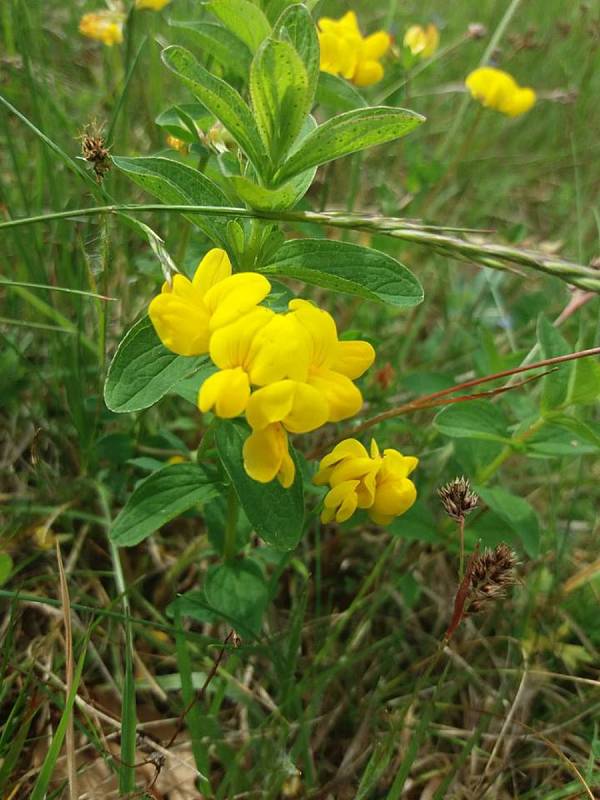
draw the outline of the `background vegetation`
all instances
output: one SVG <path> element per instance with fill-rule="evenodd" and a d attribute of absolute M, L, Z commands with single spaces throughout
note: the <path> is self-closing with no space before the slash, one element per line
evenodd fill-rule
<path fill-rule="evenodd" d="M 285 557 L 255 540 L 252 545 L 270 578 L 271 600 L 258 636 L 234 641 L 226 624 L 186 616 L 188 609 L 171 605 L 178 594 L 200 587 L 218 549 L 219 507 L 178 520 L 116 559 L 106 531 L 138 481 L 173 457 L 189 458 L 203 436 L 201 415 L 174 393 L 146 413 L 114 415 L 103 405 L 102 386 L 115 345 L 161 286 L 161 268 L 146 241 L 120 220 L 108 216 L 40 222 L 2 230 L 0 491 L 4 507 L 1 551 L 0 795 L 8 800 L 40 796 L 40 775 L 48 781 L 48 797 L 67 797 L 68 770 L 77 767 L 81 797 L 150 797 L 473 798 L 568 798 L 600 796 L 598 507 L 599 461 L 598 376 L 589 359 L 491 399 L 402 415 L 377 427 L 377 441 L 419 456 L 417 506 L 385 531 L 369 524 L 319 527 L 314 514 L 300 547 Z M 474 237 L 527 247 L 589 265 L 598 257 L 600 14 L 595 4 L 542 0 L 460 3 L 391 1 L 356 5 L 363 30 L 388 29 L 396 36 L 397 57 L 388 60 L 385 80 L 365 93 L 369 100 L 401 105 L 425 114 L 428 122 L 404 140 L 325 166 L 301 207 L 423 219 L 432 224 L 486 230 Z M 167 21 L 206 13 L 193 0 L 175 0 L 163 14 L 134 13 L 123 46 L 108 49 L 79 36 L 80 14 L 95 7 L 87 2 L 4 0 L 0 8 L 0 93 L 21 115 L 0 106 L 0 208 L 4 221 L 104 203 L 103 190 L 122 203 L 149 200 L 117 169 L 100 186 L 78 156 L 85 126 L 102 124 L 116 155 L 175 154 L 155 117 L 189 96 L 159 62 L 162 46 L 190 41 Z M 333 312 L 340 326 L 376 345 L 377 363 L 362 384 L 370 415 L 457 383 L 546 357 L 598 345 L 600 326 L 598 298 L 552 277 L 518 267 L 505 271 L 487 269 L 376 233 L 288 223 L 286 234 L 341 237 L 391 253 L 417 273 L 426 290 L 425 302 L 409 313 L 301 287 Z M 436 489 L 458 474 L 469 476 L 483 498 L 467 525 L 467 547 L 508 542 L 519 552 L 519 584 L 505 601 L 468 620 L 441 654 L 439 649 L 457 587 L 457 531 L 440 507 Z M 534 110 L 515 120 L 482 110 L 463 92 L 463 80 L 495 39 L 494 59 L 540 95 Z M 192 269 L 209 245 L 175 212 L 143 215 L 177 263 Z M 402 68 L 401 40 L 409 23 L 436 22 L 443 45 L 434 60 Z M 130 613 L 135 685 L 127 680 L 123 626 Z M 511 445 L 489 438 L 489 413 L 505 427 Z M 314 12 L 338 17 L 348 6 L 324 2 Z M 304 447 L 320 449 L 337 435 L 328 429 Z M 50 747 L 57 730 L 67 730 L 66 748 Z M 486 27 L 481 39 L 467 33 L 472 22 Z M 67 583 L 73 629 L 65 630 Z M 69 704 L 76 702 L 73 733 L 68 734 Z M 130 760 L 124 759 L 120 738 L 129 743 Z M 65 563 L 61 580 L 56 542 Z M 189 701 L 212 678 L 195 704 Z"/>

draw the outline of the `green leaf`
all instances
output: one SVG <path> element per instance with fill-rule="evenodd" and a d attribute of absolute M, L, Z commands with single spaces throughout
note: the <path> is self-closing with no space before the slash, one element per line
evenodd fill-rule
<path fill-rule="evenodd" d="M 540 534 L 539 520 L 533 507 L 524 499 L 500 487 L 495 488 L 475 486 L 474 490 L 493 511 L 506 522 L 523 543 L 525 550 L 530 557 L 535 558 L 539 556 Z"/>
<path fill-rule="evenodd" d="M 275 177 L 278 182 L 283 182 L 313 166 L 319 165 L 349 154 L 402 137 L 423 122 L 425 118 L 415 112 L 403 109 L 382 106 L 378 107 L 356 109 L 337 116 L 324 123 L 305 139 L 283 165 Z"/>
<path fill-rule="evenodd" d="M 251 432 L 246 424 L 220 420 L 215 430 L 215 440 L 219 456 L 235 490 L 248 519 L 258 534 L 267 542 L 277 548 L 284 550 L 291 550 L 296 546 L 302 535 L 304 518 L 304 506 L 303 487 L 298 460 L 291 448 L 289 448 L 296 465 L 296 478 L 290 489 L 284 489 L 276 479 L 266 485 L 252 480 L 244 471 L 242 450 L 244 441 Z"/>
<path fill-rule="evenodd" d="M 309 189 L 316 173 L 316 167 L 295 177 L 275 190 L 262 187 L 245 177 L 232 175 L 229 179 L 239 196 L 250 208 L 268 211 L 292 209 Z"/>
<path fill-rule="evenodd" d="M 0 587 L 7 581 L 11 574 L 13 569 L 13 561 L 11 557 L 8 553 L 4 552 L 0 552 Z"/>
<path fill-rule="evenodd" d="M 275 36 L 284 41 L 289 41 L 302 60 L 307 74 L 309 99 L 308 104 L 310 109 L 314 98 L 320 71 L 320 48 L 315 24 L 307 8 L 301 4 L 295 4 L 288 7 L 279 18 L 275 26 Z"/>
<path fill-rule="evenodd" d="M 192 38 L 202 48 L 202 52 L 210 55 L 223 66 L 240 77 L 247 79 L 252 59 L 252 54 L 249 48 L 235 35 L 227 28 L 214 22 L 194 21 L 185 21 L 171 20 L 169 24 L 173 27 L 183 29 L 190 32 Z"/>
<path fill-rule="evenodd" d="M 475 439 L 504 442 L 510 441 L 505 418 L 499 407 L 491 402 L 482 400 L 470 400 L 451 405 L 441 410 L 434 419 L 434 424 L 439 431 L 449 437 Z"/>
<path fill-rule="evenodd" d="M 159 339 L 149 318 L 145 316 L 130 329 L 121 341 L 109 367 L 104 388 L 105 403 L 110 410 L 117 413 L 125 413 L 148 408 L 157 402 L 176 384 L 184 378 L 190 376 L 207 363 L 207 357 L 193 357 L 179 356 L 166 349 Z"/>
<path fill-rule="evenodd" d="M 260 631 L 261 621 L 268 602 L 268 586 L 258 564 L 250 559 L 236 559 L 212 567 L 208 572 L 204 588 L 206 598 L 212 609 L 221 612 L 228 622 L 243 633 L 249 631 L 256 636 Z"/>
<path fill-rule="evenodd" d="M 142 541 L 166 523 L 198 504 L 204 503 L 219 495 L 223 488 L 209 479 L 206 473 L 200 466 L 190 463 L 180 463 L 168 466 L 150 475 L 139 483 L 123 508 L 114 521 L 110 531 L 110 539 L 119 546 L 132 546 Z"/>
<path fill-rule="evenodd" d="M 200 103 L 189 103 L 170 107 L 158 115 L 155 119 L 155 123 L 164 129 L 173 136 L 190 143 L 199 141 L 198 131 L 211 126 L 215 119 Z"/>
<path fill-rule="evenodd" d="M 304 121 L 310 110 L 312 99 L 309 94 L 307 73 L 301 58 L 290 43 L 268 38 L 260 47 L 252 63 L 250 74 L 250 92 L 259 130 L 266 148 L 274 165 L 278 165 L 285 156 L 300 133 Z"/>
<path fill-rule="evenodd" d="M 600 364 L 592 357 L 586 357 L 576 360 L 572 365 L 572 369 L 570 373 L 570 381 L 568 389 L 567 402 L 568 405 L 584 405 L 596 403 L 600 397 Z"/>
<path fill-rule="evenodd" d="M 190 88 L 197 98 L 221 122 L 245 153 L 259 173 L 267 161 L 267 155 L 251 111 L 238 92 L 224 81 L 213 75 L 200 64 L 187 49 L 176 46 L 172 46 L 165 49 L 162 54 L 163 62 Z"/>
<path fill-rule="evenodd" d="M 320 72 L 316 95 L 317 103 L 342 111 L 347 111 L 369 106 L 361 94 L 346 80 L 327 72 Z"/>
<path fill-rule="evenodd" d="M 137 158 L 113 157 L 113 161 L 117 167 L 127 174 L 140 186 L 166 204 L 201 205 L 226 207 L 230 205 L 228 199 L 218 186 L 197 170 L 191 167 L 174 160 L 161 157 L 141 157 Z M 227 218 L 196 213 L 183 215 L 218 245 L 223 246 L 227 241 Z"/>
<path fill-rule="evenodd" d="M 543 415 L 566 404 L 570 372 L 572 368 L 572 362 L 557 367 L 555 371 L 543 378 L 542 386 L 541 409 Z M 563 337 L 544 315 L 540 315 L 537 328 L 537 335 L 542 357 L 546 359 L 568 354 L 571 348 Z"/>
<path fill-rule="evenodd" d="M 259 270 L 266 274 L 280 275 L 383 303 L 402 308 L 415 306 L 423 301 L 423 290 L 417 278 L 403 265 L 387 254 L 354 244 L 323 239 L 298 239 L 288 241 L 277 251 L 269 264 Z"/>
<path fill-rule="evenodd" d="M 239 39 L 254 53 L 260 45 L 271 33 L 271 25 L 261 9 L 254 3 L 247 0 L 212 0 L 207 4 L 210 9 L 233 34 Z"/>
<path fill-rule="evenodd" d="M 219 370 L 212 362 L 208 361 L 201 366 L 191 375 L 182 379 L 171 387 L 171 391 L 183 398 L 195 406 L 197 406 L 198 395 L 201 387 L 205 380 Z"/>

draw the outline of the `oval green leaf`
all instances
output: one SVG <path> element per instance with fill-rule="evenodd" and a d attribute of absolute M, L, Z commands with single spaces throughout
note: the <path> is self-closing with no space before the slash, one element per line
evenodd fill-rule
<path fill-rule="evenodd" d="M 412 307 L 422 302 L 424 295 L 422 286 L 410 270 L 387 254 L 354 244 L 322 239 L 299 239 L 287 241 L 276 251 L 269 264 L 259 270 L 264 273 L 284 276 L 345 293 L 356 295 L 374 301 L 402 308 Z"/>
<path fill-rule="evenodd" d="M 449 437 L 458 438 L 479 439 L 506 443 L 510 441 L 507 422 L 500 408 L 488 401 L 480 400 L 467 400 L 442 409 L 434 419 L 434 424 L 439 431 Z"/>
<path fill-rule="evenodd" d="M 197 170 L 177 161 L 161 157 L 141 157 L 137 158 L 113 157 L 113 163 L 140 186 L 166 204 L 184 205 L 229 206 L 229 201 L 220 188 Z M 200 229 L 216 244 L 222 246 L 227 243 L 227 218 L 196 213 L 183 215 Z"/>
<path fill-rule="evenodd" d="M 132 546 L 140 542 L 171 520 L 193 507 L 211 500 L 223 491 L 223 487 L 210 480 L 204 470 L 198 464 L 182 463 L 167 466 L 144 479 L 136 488 L 114 521 L 110 530 L 110 539 L 119 546 Z"/>
<path fill-rule="evenodd" d="M 304 513 L 303 486 L 298 462 L 292 448 L 289 449 L 296 464 L 296 478 L 290 489 L 284 489 L 276 479 L 266 485 L 252 480 L 244 471 L 242 450 L 244 442 L 250 432 L 249 427 L 243 423 L 220 420 L 215 430 L 215 439 L 218 453 L 248 519 L 257 533 L 268 543 L 281 550 L 291 550 L 296 546 L 303 533 Z"/>
<path fill-rule="evenodd" d="M 230 30 L 214 22 L 194 21 L 185 21 L 171 20 L 169 24 L 173 27 L 182 29 L 189 32 L 192 39 L 202 48 L 202 52 L 210 55 L 223 66 L 242 78 L 247 79 L 252 58 L 252 54 L 249 48 L 236 36 Z"/>
<path fill-rule="evenodd" d="M 349 154 L 403 137 L 424 121 L 424 117 L 410 110 L 381 106 L 379 107 L 361 108 L 346 112 L 331 119 L 319 126 L 313 133 L 306 137 L 274 177 L 277 182 L 283 182 L 313 166 L 317 166 Z"/>
<path fill-rule="evenodd" d="M 145 316 L 128 331 L 120 343 L 109 367 L 104 388 L 104 400 L 110 410 L 117 413 L 125 413 L 148 408 L 157 402 L 173 387 L 185 378 L 191 376 L 209 363 L 206 356 L 193 357 L 179 356 L 166 349 L 159 339 L 149 318 Z"/>
<path fill-rule="evenodd" d="M 230 623 L 243 634 L 248 631 L 255 636 L 260 632 L 262 618 L 268 602 L 268 587 L 260 568 L 255 562 L 249 559 L 235 559 L 213 567 L 209 570 L 204 587 L 206 598 L 213 611 L 221 612 L 226 619 Z"/>
<path fill-rule="evenodd" d="M 207 4 L 210 9 L 232 33 L 248 47 L 252 52 L 256 51 L 261 44 L 271 33 L 271 26 L 266 16 L 256 4 L 247 0 L 213 0 Z"/>

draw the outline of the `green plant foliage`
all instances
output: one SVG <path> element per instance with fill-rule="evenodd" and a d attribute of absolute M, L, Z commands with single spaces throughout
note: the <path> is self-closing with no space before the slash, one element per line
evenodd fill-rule
<path fill-rule="evenodd" d="M 191 40 L 198 44 L 202 51 L 208 53 L 218 62 L 234 74 L 242 78 L 247 79 L 252 59 L 252 53 L 249 47 L 227 28 L 214 22 L 198 21 L 182 21 L 172 20 L 170 23 L 172 27 L 182 29 L 189 32 Z"/>
<path fill-rule="evenodd" d="M 248 47 L 254 53 L 263 41 L 271 32 L 271 26 L 266 17 L 257 4 L 246 0 L 211 0 L 208 4 L 210 9 L 232 33 Z"/>
<path fill-rule="evenodd" d="M 132 546 L 142 541 L 165 524 L 189 509 L 207 502 L 217 496 L 222 491 L 222 487 L 212 481 L 200 466 L 187 463 L 180 463 L 167 466 L 149 476 L 138 485 L 113 523 L 110 532 L 110 538 L 116 544 L 122 547 Z"/>
<path fill-rule="evenodd" d="M 158 338 L 148 317 L 144 315 L 125 335 L 120 343 L 108 369 L 104 390 L 104 399 L 107 406 L 112 412 L 125 413 L 145 409 L 159 401 L 168 391 L 182 380 L 192 375 L 207 364 L 207 357 L 189 357 L 179 356 L 167 350 Z"/>
<path fill-rule="evenodd" d="M 239 145 L 259 173 L 269 160 L 253 116 L 248 106 L 238 92 L 224 81 L 213 75 L 200 64 L 188 50 L 178 46 L 171 46 L 163 51 L 162 57 L 165 65 L 177 75 L 216 118 L 222 123 Z"/>
<path fill-rule="evenodd" d="M 268 601 L 268 587 L 258 564 L 249 558 L 231 560 L 212 567 L 207 574 L 204 589 L 206 598 L 213 610 L 220 612 L 227 621 L 242 632 L 250 631 L 254 636 L 259 633 L 263 615 Z"/>
<path fill-rule="evenodd" d="M 4 584 L 9 578 L 11 574 L 13 567 L 13 561 L 9 553 L 4 552 L 0 552 L 0 586 Z"/>
<path fill-rule="evenodd" d="M 113 161 L 117 167 L 127 174 L 140 186 L 164 203 L 188 205 L 229 206 L 228 199 L 217 186 L 199 171 L 177 161 L 161 157 L 144 157 L 136 158 L 114 157 Z M 219 216 L 217 217 L 204 214 L 190 214 L 186 217 L 207 235 L 215 244 L 223 246 L 227 243 L 227 218 Z"/>
<path fill-rule="evenodd" d="M 528 556 L 532 558 L 538 558 L 540 551 L 540 527 L 537 515 L 532 506 L 524 499 L 500 487 L 492 487 L 476 486 L 475 490 L 488 506 L 493 511 L 507 523 L 515 534 L 521 541 Z"/>
<path fill-rule="evenodd" d="M 289 41 L 303 62 L 306 71 L 308 83 L 308 109 L 310 110 L 315 93 L 319 78 L 320 47 L 314 23 L 307 8 L 299 3 L 289 6 L 281 15 L 277 21 L 274 32 L 277 37 L 283 41 Z"/>
<path fill-rule="evenodd" d="M 260 536 L 267 542 L 277 548 L 284 550 L 290 550 L 296 546 L 303 532 L 304 516 L 304 504 L 303 483 L 297 459 L 294 454 L 297 470 L 296 479 L 292 487 L 286 490 L 275 480 L 267 484 L 260 484 L 252 480 L 246 473 L 243 466 L 242 446 L 250 431 L 246 425 L 222 420 L 216 427 L 215 437 L 219 456 L 249 521 Z"/>
<path fill-rule="evenodd" d="M 423 301 L 423 290 L 418 280 L 405 266 L 386 254 L 359 245 L 323 239 L 303 239 L 286 241 L 276 252 L 270 263 L 259 270 L 265 273 L 289 277 L 341 292 L 402 308 L 415 306 Z"/>
<path fill-rule="evenodd" d="M 507 421 L 499 407 L 483 400 L 473 400 L 473 401 L 457 403 L 441 410 L 435 417 L 434 422 L 437 429 L 445 435 L 454 438 L 480 439 L 489 441 L 506 442 L 510 439 L 508 431 Z"/>
<path fill-rule="evenodd" d="M 325 122 L 303 140 L 301 144 L 282 166 L 275 176 L 275 181 L 281 183 L 313 166 L 324 164 L 337 158 L 398 139 L 408 134 L 424 121 L 424 117 L 414 112 L 403 109 L 384 107 L 369 107 L 346 112 Z"/>

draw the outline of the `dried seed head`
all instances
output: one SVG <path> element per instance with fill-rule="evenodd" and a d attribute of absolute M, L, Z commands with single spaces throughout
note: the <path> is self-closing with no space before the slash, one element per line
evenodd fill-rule
<path fill-rule="evenodd" d="M 104 176 L 111 168 L 110 154 L 101 131 L 94 122 L 86 126 L 81 136 L 80 135 L 82 157 L 92 166 L 96 179 L 99 183 L 103 180 Z"/>
<path fill-rule="evenodd" d="M 467 32 L 469 37 L 473 39 L 479 39 L 484 38 L 487 34 L 487 30 L 486 26 L 480 23 L 470 23 Z"/>
<path fill-rule="evenodd" d="M 459 521 L 465 518 L 463 517 L 475 508 L 478 502 L 478 495 L 472 492 L 468 479 L 463 476 L 455 479 L 438 490 L 439 495 L 444 509 L 449 516 Z"/>
<path fill-rule="evenodd" d="M 470 581 L 465 604 L 465 616 L 483 611 L 488 603 L 506 596 L 506 588 L 517 583 L 515 571 L 518 562 L 516 555 L 508 545 L 501 543 L 492 550 L 487 549 L 481 554 L 476 556 L 473 562 L 470 573 Z"/>

